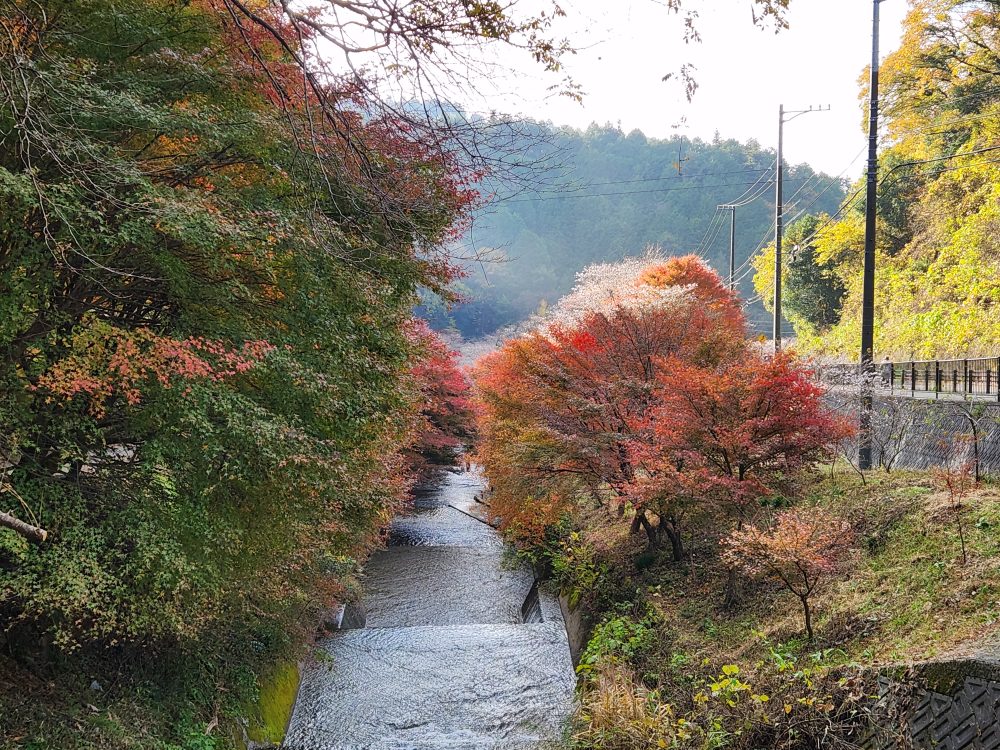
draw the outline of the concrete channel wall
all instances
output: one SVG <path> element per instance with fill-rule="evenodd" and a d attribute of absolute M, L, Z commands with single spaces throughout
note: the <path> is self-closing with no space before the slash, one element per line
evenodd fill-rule
<path fill-rule="evenodd" d="M 889 750 L 897 748 L 920 750 L 1000 750 L 1000 644 L 995 643 L 961 655 L 920 663 L 905 669 L 889 670 L 878 679 L 880 697 L 877 714 L 883 718 L 880 727 L 860 744 L 867 750 Z"/>

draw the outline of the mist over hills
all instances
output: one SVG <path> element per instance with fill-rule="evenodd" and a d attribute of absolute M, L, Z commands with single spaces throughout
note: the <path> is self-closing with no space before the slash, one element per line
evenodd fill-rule
<path fill-rule="evenodd" d="M 670 256 L 698 252 L 724 276 L 728 275 L 730 211 L 718 212 L 717 205 L 756 198 L 736 211 L 736 275 L 741 295 L 750 302 L 746 310 L 754 331 L 769 332 L 769 314 L 755 300 L 748 259 L 773 240 L 775 152 L 752 141 L 648 138 L 638 130 L 626 133 L 614 125 L 592 125 L 585 131 L 535 123 L 524 144 L 527 156 L 551 166 L 530 188 L 498 199 L 480 210 L 464 242 L 466 277 L 456 285 L 467 301 L 448 310 L 436 300 L 427 299 L 419 311 L 436 329 L 455 329 L 466 338 L 479 338 L 523 319 L 571 290 L 576 274 L 589 264 L 640 254 L 648 245 L 658 245 Z M 835 212 L 844 197 L 845 184 L 839 179 L 814 172 L 807 164 L 785 165 L 784 182 L 786 224 L 799 213 Z"/>

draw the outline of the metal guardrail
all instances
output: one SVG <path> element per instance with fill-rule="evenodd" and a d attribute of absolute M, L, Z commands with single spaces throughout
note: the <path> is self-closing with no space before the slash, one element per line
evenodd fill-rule
<path fill-rule="evenodd" d="M 891 392 L 912 395 L 948 395 L 1000 401 L 1000 357 L 968 359 L 919 361 L 882 363 L 880 374 Z"/>

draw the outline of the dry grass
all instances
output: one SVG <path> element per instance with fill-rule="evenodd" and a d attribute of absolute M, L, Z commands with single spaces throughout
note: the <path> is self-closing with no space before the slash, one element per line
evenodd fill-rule
<path fill-rule="evenodd" d="M 609 663 L 604 665 L 583 692 L 579 717 L 582 727 L 574 739 L 585 745 L 610 750 L 627 750 L 650 747 L 670 747 L 676 738 L 675 716 L 672 706 L 658 701 L 650 691 L 641 685 L 632 671 L 620 664 Z"/>

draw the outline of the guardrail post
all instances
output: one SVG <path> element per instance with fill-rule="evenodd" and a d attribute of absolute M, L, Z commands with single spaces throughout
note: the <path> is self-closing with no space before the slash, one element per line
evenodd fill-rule
<path fill-rule="evenodd" d="M 915 397 L 916 385 L 916 379 L 915 362 L 911 360 L 911 397 Z"/>
<path fill-rule="evenodd" d="M 934 360 L 934 385 L 935 399 L 939 398 L 941 387 L 941 378 L 940 361 Z"/>
<path fill-rule="evenodd" d="M 889 364 L 889 376 L 890 394 L 894 394 L 895 378 L 894 365 L 891 361 Z"/>
<path fill-rule="evenodd" d="M 969 382 L 969 375 L 968 358 L 963 361 L 963 392 L 967 394 L 971 393 L 971 390 Z"/>
<path fill-rule="evenodd" d="M 1000 357 L 996 357 L 997 373 L 997 401 L 1000 402 Z"/>

